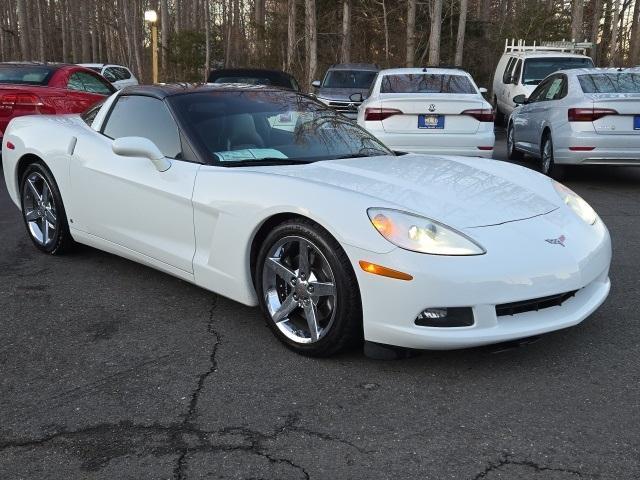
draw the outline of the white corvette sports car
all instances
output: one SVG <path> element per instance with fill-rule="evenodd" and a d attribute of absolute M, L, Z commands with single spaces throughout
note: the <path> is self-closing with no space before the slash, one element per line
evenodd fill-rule
<path fill-rule="evenodd" d="M 602 304 L 609 292 L 610 234 L 587 202 L 567 188 L 535 172 L 511 164 L 476 158 L 397 156 L 368 133 L 308 96 L 270 88 L 234 85 L 128 87 L 81 116 L 30 116 L 13 119 L 5 132 L 2 149 L 5 180 L 12 200 L 22 211 L 27 232 L 39 250 L 54 255 L 79 242 L 149 265 L 245 304 L 260 305 L 274 334 L 289 347 L 308 355 L 330 355 L 363 338 L 369 343 L 421 349 L 448 349 L 481 345 L 533 336 L 578 324 Z"/>

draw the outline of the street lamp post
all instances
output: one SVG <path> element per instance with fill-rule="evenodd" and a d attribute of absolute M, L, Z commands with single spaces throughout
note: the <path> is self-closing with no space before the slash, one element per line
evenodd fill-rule
<path fill-rule="evenodd" d="M 150 24 L 151 32 L 152 65 L 152 80 L 154 84 L 158 82 L 158 52 L 157 46 L 158 42 L 157 21 L 158 16 L 156 10 L 149 10 L 144 13 L 145 21 Z"/>

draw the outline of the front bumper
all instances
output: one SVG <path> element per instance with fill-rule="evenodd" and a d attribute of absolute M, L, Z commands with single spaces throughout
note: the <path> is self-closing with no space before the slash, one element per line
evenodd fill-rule
<path fill-rule="evenodd" d="M 611 243 L 607 229 L 600 220 L 595 226 L 578 225 L 562 229 L 567 239 L 566 247 L 545 242 L 545 238 L 559 234 L 549 234 L 549 228 L 555 218 L 545 219 L 542 217 L 494 227 L 471 229 L 466 231 L 487 248 L 485 256 L 455 257 L 425 255 L 398 249 L 386 254 L 376 254 L 347 245 L 346 250 L 354 265 L 360 288 L 364 320 L 364 334 L 366 341 L 417 349 L 452 349 L 478 346 L 518 339 L 558 330 L 578 324 L 596 310 L 605 300 L 611 287 L 608 275 L 611 253 Z M 416 316 L 426 308 L 438 308 L 471 307 L 474 315 L 474 325 L 467 327 L 424 327 L 415 324 Z M 500 317 L 496 313 L 496 305 L 545 297 L 576 290 L 576 294 L 558 306 Z M 358 267 L 358 260 L 365 260 L 411 274 L 414 280 L 402 281 L 366 273 Z M 562 218 L 561 214 L 553 213 L 544 217 Z"/>

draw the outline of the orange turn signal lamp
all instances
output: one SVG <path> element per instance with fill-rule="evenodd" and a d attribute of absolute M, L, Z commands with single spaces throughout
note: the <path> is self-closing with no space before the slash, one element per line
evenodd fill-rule
<path fill-rule="evenodd" d="M 359 263 L 360 267 L 366 272 L 386 277 L 402 280 L 409 281 L 413 279 L 411 275 L 366 261 L 362 260 Z"/>

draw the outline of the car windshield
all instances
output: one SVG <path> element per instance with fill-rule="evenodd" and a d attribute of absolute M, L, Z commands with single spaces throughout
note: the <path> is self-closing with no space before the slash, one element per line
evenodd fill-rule
<path fill-rule="evenodd" d="M 322 88 L 334 88 L 357 89 L 367 90 L 378 73 L 375 71 L 345 70 L 331 70 L 327 72 L 322 85 Z"/>
<path fill-rule="evenodd" d="M 640 73 L 632 73 L 604 73 L 580 75 L 578 77 L 581 87 L 584 93 L 640 93 Z"/>
<path fill-rule="evenodd" d="M 422 74 L 396 74 L 386 75 L 382 78 L 380 93 L 442 93 L 473 94 L 478 93 L 469 79 L 469 78 L 463 75 L 436 74 L 434 73 L 426 73 Z"/>
<path fill-rule="evenodd" d="M 391 151 L 371 135 L 339 114 L 316 101 L 305 96 L 286 91 L 247 90 L 215 91 L 194 93 L 169 97 L 169 101 L 190 136 L 204 149 L 211 160 L 229 166 L 237 166 L 245 164 L 278 164 L 307 163 L 321 160 L 386 155 L 393 155 Z"/>
<path fill-rule="evenodd" d="M 53 73 L 53 69 L 45 66 L 34 66 L 12 65 L 4 64 L 6 65 L 0 65 L 0 84 L 17 84 L 40 85 L 47 85 Z"/>
<path fill-rule="evenodd" d="M 563 70 L 579 68 L 592 68 L 593 64 L 592 59 L 585 57 L 545 57 L 543 58 L 532 58 L 524 60 L 524 70 L 522 80 L 523 85 L 536 85 L 549 75 L 559 70 Z"/>

